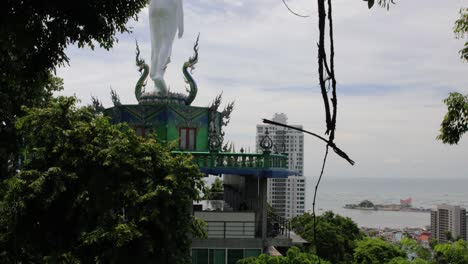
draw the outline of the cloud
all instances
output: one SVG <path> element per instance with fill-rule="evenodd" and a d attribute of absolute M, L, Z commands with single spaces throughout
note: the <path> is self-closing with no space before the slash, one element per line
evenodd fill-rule
<path fill-rule="evenodd" d="M 457 51 L 464 45 L 453 37 L 452 28 L 460 7 L 456 0 L 451 2 L 431 0 L 400 1 L 388 11 L 376 7 L 369 11 L 363 1 L 334 1 L 336 69 L 339 98 L 337 144 L 358 163 L 353 167 L 332 153 L 327 168 L 327 177 L 466 177 L 467 138 L 463 139 L 459 146 L 446 146 L 435 140 L 445 109 L 442 101 L 449 91 L 468 93 L 467 66 L 460 61 Z M 303 124 L 305 129 L 318 133 L 325 132 L 323 104 L 318 85 L 316 44 L 317 40 L 317 11 L 313 1 L 299 0 L 287 1 L 291 8 L 300 13 L 313 15 L 308 19 L 299 18 L 288 12 L 280 1 L 263 0 L 255 1 L 240 0 L 230 1 L 193 0 L 185 2 L 185 36 L 175 41 L 172 60 L 165 77 L 172 90 L 184 92 L 185 86 L 180 68 L 183 62 L 191 55 L 193 42 L 200 31 L 200 62 L 195 71 L 195 78 L 199 85 L 199 94 L 193 105 L 207 106 L 222 90 L 225 102 L 235 100 L 236 104 L 227 132 L 227 139 L 236 142 L 236 146 L 254 149 L 256 124 L 278 112 L 287 113 L 290 124 Z M 134 86 L 139 76 L 135 66 L 135 38 L 139 41 L 143 57 L 149 62 L 150 46 L 147 10 L 143 10 L 138 20 L 130 23 L 133 28 L 132 35 L 118 35 L 119 41 L 111 51 L 68 48 L 67 53 L 71 59 L 71 66 L 57 71 L 65 79 L 65 95 L 76 94 L 84 103 L 89 103 L 91 94 L 100 98 L 106 106 L 110 106 L 109 86 L 113 87 L 119 94 L 123 103 L 135 103 Z M 324 145 L 312 138 L 306 137 L 305 156 L 305 174 L 309 177 L 318 176 Z M 401 161 L 398 165 L 384 160 Z"/>

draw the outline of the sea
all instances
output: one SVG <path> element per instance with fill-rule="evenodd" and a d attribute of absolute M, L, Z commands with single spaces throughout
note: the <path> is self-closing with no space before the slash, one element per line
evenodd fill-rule
<path fill-rule="evenodd" d="M 414 227 L 423 228 L 430 225 L 430 213 L 426 212 L 373 211 L 356 210 L 344 208 L 345 204 L 359 203 L 363 200 L 369 200 L 375 204 L 399 204 L 400 199 L 412 198 L 412 207 L 433 208 L 438 204 L 444 203 L 454 205 L 459 205 L 468 209 L 468 177 L 465 179 L 441 179 L 397 178 L 393 179 L 387 178 L 327 178 L 325 174 L 319 186 L 316 202 L 316 213 L 320 214 L 326 211 L 332 211 L 343 216 L 350 217 L 360 227 L 383 228 L 387 227 L 401 229 L 407 227 Z M 313 197 L 316 179 L 310 177 L 306 177 L 306 211 L 312 211 Z"/>

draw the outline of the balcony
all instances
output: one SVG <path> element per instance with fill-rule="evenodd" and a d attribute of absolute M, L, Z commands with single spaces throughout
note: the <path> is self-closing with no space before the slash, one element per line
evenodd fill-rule
<path fill-rule="evenodd" d="M 205 221 L 207 225 L 205 229 L 208 235 L 208 238 L 255 238 L 256 231 L 255 216 L 255 212 L 212 212 L 202 211 L 200 212 L 194 212 L 195 216 Z"/>
<path fill-rule="evenodd" d="M 190 154 L 193 156 L 193 160 L 199 167 L 203 173 L 217 175 L 224 174 L 253 175 L 270 178 L 285 178 L 288 176 L 297 174 L 297 172 L 288 169 L 288 160 L 287 156 L 278 154 L 262 153 L 242 153 L 220 152 L 202 152 L 180 151 L 172 151 L 173 155 Z"/>
<path fill-rule="evenodd" d="M 224 239 L 229 238 L 257 238 L 261 237 L 259 232 L 261 228 L 256 220 L 256 216 L 255 212 L 234 212 L 212 211 L 194 211 L 194 216 L 205 221 L 206 225 L 205 230 L 207 232 L 208 238 Z M 284 218 L 270 212 L 267 215 L 267 238 L 284 239 L 290 239 L 290 222 Z"/>

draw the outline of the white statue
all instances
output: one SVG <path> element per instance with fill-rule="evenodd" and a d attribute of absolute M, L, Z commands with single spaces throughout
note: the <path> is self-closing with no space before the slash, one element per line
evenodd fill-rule
<path fill-rule="evenodd" d="M 178 37 L 181 38 L 184 30 L 183 11 L 183 5 L 182 0 L 150 0 L 149 11 L 149 16 L 151 36 L 151 57 L 150 78 L 154 81 L 156 90 L 159 95 L 167 96 L 167 87 L 164 78 L 164 74 L 171 55 L 173 42 L 177 31 L 178 31 Z"/>

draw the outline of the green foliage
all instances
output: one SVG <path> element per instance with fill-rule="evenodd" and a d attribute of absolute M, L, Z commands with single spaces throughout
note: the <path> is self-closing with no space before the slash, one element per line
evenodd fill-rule
<path fill-rule="evenodd" d="M 430 261 L 419 258 L 418 258 L 414 260 L 410 263 L 415 264 L 428 264 L 432 263 Z"/>
<path fill-rule="evenodd" d="M 464 133 L 468 132 L 468 94 L 464 96 L 459 93 L 450 93 L 448 97 L 444 101 L 448 108 L 448 110 L 441 124 L 440 133 L 436 138 L 446 144 L 457 144 Z M 455 24 L 453 29 L 457 39 L 468 39 L 468 8 L 461 8 L 459 12 L 461 17 L 455 21 Z M 465 41 L 464 47 L 459 51 L 460 57 L 463 61 L 468 61 L 468 41 Z"/>
<path fill-rule="evenodd" d="M 360 241 L 359 241 L 354 253 L 354 259 L 355 263 L 364 264 L 375 264 L 386 263 L 390 261 L 395 258 L 401 257 L 405 257 L 405 253 L 397 247 L 381 239 L 377 238 L 366 238 Z"/>
<path fill-rule="evenodd" d="M 390 4 L 395 4 L 394 0 L 379 0 L 377 1 L 379 6 L 387 8 L 387 11 L 390 7 Z M 375 0 L 362 0 L 368 3 L 368 8 L 370 9 L 374 6 L 375 2 Z"/>
<path fill-rule="evenodd" d="M 451 232 L 449 231 L 445 231 L 444 234 L 446 237 L 447 241 L 449 241 L 453 242 L 454 240 L 454 238 Z"/>
<path fill-rule="evenodd" d="M 455 24 L 453 30 L 455 34 L 458 39 L 468 39 L 468 8 L 461 8 L 459 12 L 460 14 L 460 18 L 455 21 Z M 463 61 L 468 61 L 468 41 L 465 41 L 464 47 L 459 51 L 460 57 Z"/>
<path fill-rule="evenodd" d="M 431 256 L 431 254 L 429 250 L 425 248 L 418 244 L 415 240 L 407 238 L 403 238 L 400 243 L 401 247 L 401 249 L 408 253 L 409 254 L 415 254 L 420 258 L 423 260 L 430 260 Z"/>
<path fill-rule="evenodd" d="M 402 257 L 397 257 L 392 259 L 387 263 L 390 264 L 408 264 L 412 263 L 406 258 Z"/>
<path fill-rule="evenodd" d="M 130 18 L 135 18 L 139 11 L 147 4 L 147 0 L 88 0 L 76 1 L 72 3 L 68 2 L 40 0 L 12 1 L 13 0 L 2 1 L 0 11 L 1 23 L 9 27 L 1 27 L 0 32 L 2 36 L 0 43 L 0 48 L 4 62 L 20 63 L 29 67 L 25 70 L 40 69 L 50 69 L 69 60 L 64 52 L 67 45 L 77 43 L 79 47 L 88 46 L 92 48 L 97 44 L 101 47 L 107 49 L 111 48 L 116 40 L 115 34 L 129 31 L 126 24 Z"/>
<path fill-rule="evenodd" d="M 33 107 L 40 107 L 46 105 L 52 96 L 52 92 L 61 90 L 63 87 L 63 79 L 54 76 L 48 71 L 44 72 L 43 76 L 37 82 L 31 83 L 24 83 L 24 80 L 6 79 L 2 72 L 9 67 L 1 62 L 3 55 L 0 58 L 0 84 L 0 173 L 0 180 L 13 173 L 17 166 L 17 151 L 20 143 L 14 126 L 15 118 L 24 114 L 21 107 L 25 105 Z M 27 89 L 23 85 L 27 85 Z"/>
<path fill-rule="evenodd" d="M 315 255 L 308 253 L 302 252 L 298 247 L 292 247 L 287 251 L 286 256 L 270 256 L 263 254 L 257 257 L 252 257 L 239 260 L 236 264 L 313 264 L 315 263 L 327 264 L 331 263 L 325 260 L 320 259 Z"/>
<path fill-rule="evenodd" d="M 155 138 L 138 138 L 132 129 L 125 124 L 111 125 L 106 117 L 94 115 L 88 108 L 75 108 L 75 98 L 61 98 L 50 100 L 48 107 L 25 109 L 27 114 L 16 122 L 17 131 L 24 142 L 21 150 L 23 165 L 20 172 L 3 182 L 3 190 L 0 194 L 0 254 L 3 263 L 13 263 L 13 259 L 23 263 L 189 263 L 190 237 L 204 235 L 199 220 L 194 219 L 191 213 L 192 200 L 199 199 L 198 189 L 203 188 L 203 181 L 198 169 L 191 161 L 189 156 L 181 155 L 173 157 L 168 146 L 161 145 Z"/>
<path fill-rule="evenodd" d="M 468 95 L 463 95 L 459 93 L 450 93 L 448 97 L 443 101 L 447 106 L 448 110 L 441 124 L 440 133 L 436 138 L 446 144 L 457 144 L 461 138 L 463 134 L 468 131 Z"/>
<path fill-rule="evenodd" d="M 21 106 L 38 107 L 49 99 L 51 92 L 60 88 L 62 84 L 51 74 L 58 65 L 63 65 L 69 61 L 65 53 L 67 45 L 76 43 L 81 47 L 87 45 L 93 48 L 95 44 L 109 50 L 116 40 L 115 36 L 116 32 L 129 32 L 126 24 L 130 18 L 134 18 L 143 7 L 147 4 L 147 0 L 89 0 L 71 1 L 31 0 L 16 1 L 12 0 L 2 0 L 0 4 L 0 103 L 0 178 L 4 178 L 13 173 L 16 165 L 18 142 L 14 126 L 15 119 L 24 114 L 21 110 Z"/>
<path fill-rule="evenodd" d="M 308 213 L 294 218 L 292 219 L 291 224 L 294 231 L 312 244 L 311 246 L 319 257 L 329 260 L 333 263 L 344 262 L 350 262 L 353 257 L 353 252 L 356 245 L 356 241 L 362 238 L 363 234 L 356 225 L 350 218 L 337 215 L 330 211 L 328 211 L 317 217 L 316 231 L 318 240 L 316 245 L 314 245 L 314 238 L 313 215 Z"/>
<path fill-rule="evenodd" d="M 394 258 L 389 261 L 388 264 L 430 264 L 430 262 L 426 260 L 419 258 L 413 259 L 415 260 L 410 261 L 406 258 L 402 257 L 396 257 L 398 258 Z"/>
<path fill-rule="evenodd" d="M 208 200 L 214 200 L 218 198 L 217 195 L 217 194 L 225 192 L 224 191 L 223 181 L 219 178 L 217 177 L 211 185 L 211 187 L 207 188 L 204 189 L 204 195 L 203 199 Z"/>
<path fill-rule="evenodd" d="M 211 186 L 211 191 L 214 192 L 222 192 L 224 191 L 223 180 L 222 182 L 221 178 L 215 178 L 215 179 Z"/>
<path fill-rule="evenodd" d="M 453 243 L 441 244 L 435 246 L 434 251 L 434 261 L 439 264 L 464 264 L 468 263 L 468 246 L 466 241 L 462 240 L 459 240 Z"/>

